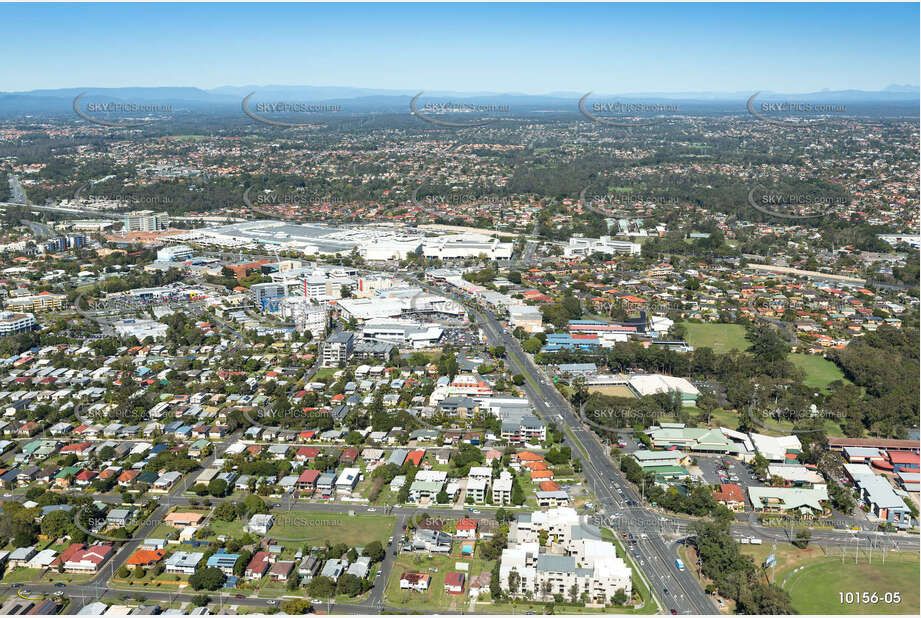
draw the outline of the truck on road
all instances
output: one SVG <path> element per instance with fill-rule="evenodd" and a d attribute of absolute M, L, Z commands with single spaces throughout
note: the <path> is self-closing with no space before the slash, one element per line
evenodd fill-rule
<path fill-rule="evenodd" d="M 676 568 L 680 571 L 684 571 L 685 570 L 685 566 L 682 560 L 681 559 L 677 559 L 676 558 L 675 563 Z"/>

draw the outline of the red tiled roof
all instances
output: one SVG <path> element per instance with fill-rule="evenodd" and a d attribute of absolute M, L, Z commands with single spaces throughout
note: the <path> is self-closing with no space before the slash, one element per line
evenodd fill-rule
<path fill-rule="evenodd" d="M 719 490 L 713 492 L 714 499 L 721 502 L 733 502 L 744 503 L 745 501 L 744 495 L 741 486 L 737 484 L 721 484 Z"/>

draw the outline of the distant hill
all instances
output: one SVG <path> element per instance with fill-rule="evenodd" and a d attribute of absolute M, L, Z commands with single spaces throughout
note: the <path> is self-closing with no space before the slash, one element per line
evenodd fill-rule
<path fill-rule="evenodd" d="M 396 90 L 332 86 L 251 85 L 247 86 L 226 86 L 210 89 L 190 87 L 146 87 L 100 88 L 88 87 L 36 90 L 21 92 L 0 92 L 0 115 L 61 114 L 72 113 L 73 99 L 85 91 L 84 102 L 107 102 L 152 105 L 169 105 L 177 112 L 237 113 L 243 97 L 255 92 L 252 102 L 326 103 L 342 105 L 346 110 L 357 111 L 402 112 L 407 110 L 410 99 L 422 90 Z M 806 93 L 780 93 L 761 91 L 758 101 L 792 101 L 818 103 L 852 104 L 869 107 L 863 110 L 855 109 L 853 113 L 896 113 L 902 115 L 916 115 L 921 92 L 917 85 L 892 85 L 880 91 L 842 90 L 838 91 L 824 90 Z M 510 106 L 512 112 L 552 112 L 577 113 L 575 105 L 585 92 L 554 92 L 543 94 L 434 91 L 425 91 L 423 101 L 440 101 L 490 103 Z M 684 103 L 683 111 L 689 113 L 739 111 L 754 92 L 641 92 L 606 94 L 592 93 L 591 101 L 656 102 Z"/>

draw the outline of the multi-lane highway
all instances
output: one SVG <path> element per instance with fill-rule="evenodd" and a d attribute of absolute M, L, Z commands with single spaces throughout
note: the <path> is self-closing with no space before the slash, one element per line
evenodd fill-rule
<path fill-rule="evenodd" d="M 566 428 L 567 440 L 575 456 L 582 460 L 582 472 L 599 501 L 599 512 L 607 522 L 617 523 L 617 519 L 633 518 L 632 524 L 654 524 L 660 516 L 640 506 L 640 497 L 616 468 L 594 433 L 588 431 L 563 397 L 519 346 L 517 340 L 506 332 L 493 314 L 487 311 L 474 310 L 479 322 L 491 344 L 505 346 L 509 359 L 527 378 L 524 389 L 539 415 L 547 422 L 553 422 Z M 717 608 L 690 571 L 679 571 L 675 565 L 676 553 L 673 546 L 664 539 L 658 529 L 650 525 L 646 537 L 638 541 L 637 550 L 640 567 L 652 584 L 654 595 L 663 602 L 666 610 L 675 609 L 678 613 L 717 614 Z"/>
<path fill-rule="evenodd" d="M 616 468 L 595 434 L 587 429 L 552 383 L 524 352 L 515 338 L 508 333 L 491 312 L 470 306 L 490 344 L 504 346 L 509 360 L 526 378 L 523 389 L 540 417 L 566 429 L 566 443 L 572 448 L 573 456 L 581 459 L 583 475 L 599 501 L 599 513 L 605 523 L 645 527 L 649 530 L 636 546 L 638 564 L 651 583 L 654 595 L 664 604 L 663 610 L 675 610 L 679 613 L 716 614 L 718 609 L 689 570 L 679 571 L 675 565 L 676 553 L 673 545 L 665 540 L 656 524 L 660 516 L 641 506 L 640 497 Z M 430 291 L 438 292 L 423 282 L 417 282 Z"/>

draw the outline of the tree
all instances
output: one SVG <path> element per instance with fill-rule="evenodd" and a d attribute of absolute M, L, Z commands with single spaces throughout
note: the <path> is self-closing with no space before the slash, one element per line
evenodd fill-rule
<path fill-rule="evenodd" d="M 280 607 L 283 612 L 290 615 L 304 615 L 313 613 L 313 607 L 309 600 L 303 599 L 294 599 L 282 602 Z"/>
<path fill-rule="evenodd" d="M 373 541 L 364 547 L 364 556 L 371 558 L 371 562 L 374 563 L 380 562 L 384 560 L 386 553 L 380 541 Z"/>
<path fill-rule="evenodd" d="M 624 605 L 627 601 L 627 596 L 623 588 L 618 588 L 615 593 L 612 600 L 617 605 Z"/>
<path fill-rule="evenodd" d="M 497 561 L 494 566 L 491 576 L 490 587 L 490 594 L 493 601 L 497 601 L 502 598 L 502 591 L 500 579 L 500 563 Z"/>
<path fill-rule="evenodd" d="M 541 529 L 538 534 L 539 544 L 542 548 L 543 547 L 547 546 L 549 538 L 549 532 L 545 529 Z"/>
<path fill-rule="evenodd" d="M 801 549 L 805 549 L 808 545 L 811 538 L 811 531 L 807 528 L 801 528 L 797 533 L 793 544 L 797 547 Z"/>
<path fill-rule="evenodd" d="M 46 536 L 52 539 L 57 539 L 69 534 L 74 527 L 73 517 L 67 511 L 59 510 L 47 514 L 42 520 L 41 525 L 41 533 Z"/>
<path fill-rule="evenodd" d="M 361 579 L 354 575 L 346 573 L 340 577 L 337 583 L 336 590 L 337 594 L 344 594 L 353 597 L 361 593 L 363 588 Z"/>
<path fill-rule="evenodd" d="M 767 475 L 769 463 L 768 460 L 759 453 L 754 456 L 751 462 L 752 471 L 755 475 L 763 477 Z"/>
<path fill-rule="evenodd" d="M 751 330 L 746 334 L 746 338 L 751 344 L 748 351 L 761 361 L 768 363 L 774 363 L 785 359 L 790 349 L 784 340 L 775 330 L 768 326 L 758 326 Z"/>
<path fill-rule="evenodd" d="M 508 578 L 508 586 L 509 590 L 512 595 L 516 594 L 518 591 L 520 580 L 520 576 L 515 569 L 510 571 Z"/>
<path fill-rule="evenodd" d="M 131 573 L 129 569 L 123 565 L 116 571 L 116 576 L 121 579 L 125 579 L 129 577 Z"/>
<path fill-rule="evenodd" d="M 230 502 L 221 502 L 215 509 L 214 514 L 214 518 L 220 521 L 234 521 L 237 517 L 237 510 L 235 505 Z"/>
<path fill-rule="evenodd" d="M 220 569 L 213 567 L 205 567 L 194 572 L 189 578 L 189 584 L 193 590 L 209 590 L 213 591 L 218 589 L 223 586 L 226 581 L 226 575 Z"/>
<path fill-rule="evenodd" d="M 206 594 L 200 594 L 192 597 L 191 602 L 195 607 L 206 607 L 211 601 L 211 597 Z"/>
<path fill-rule="evenodd" d="M 707 423 L 709 427 L 712 412 L 718 405 L 718 401 L 712 390 L 702 387 L 700 396 L 698 396 L 696 404 L 697 407 L 703 410 L 707 413 Z"/>
<path fill-rule="evenodd" d="M 323 576 L 317 576 L 312 579 L 308 585 L 308 589 L 310 596 L 321 598 L 330 598 L 336 595 L 336 584 L 331 578 Z"/>
<path fill-rule="evenodd" d="M 245 573 L 246 567 L 252 558 L 252 552 L 245 550 L 240 552 L 240 554 L 234 565 L 233 571 L 235 576 L 242 577 Z"/>
<path fill-rule="evenodd" d="M 520 485 L 517 476 L 513 481 L 513 485 L 511 495 L 511 501 L 513 505 L 518 506 L 523 505 L 526 499 L 524 492 Z"/>
<path fill-rule="evenodd" d="M 15 534 L 13 538 L 13 545 L 18 548 L 28 547 L 34 544 L 37 537 L 31 527 L 28 528 L 20 528 Z"/>
<path fill-rule="evenodd" d="M 535 354 L 540 351 L 543 346 L 542 342 L 537 337 L 531 337 L 522 344 L 522 347 L 524 351 L 530 354 Z"/>

